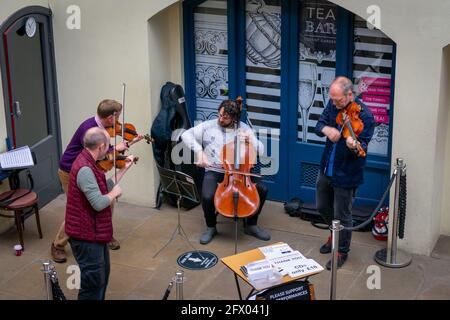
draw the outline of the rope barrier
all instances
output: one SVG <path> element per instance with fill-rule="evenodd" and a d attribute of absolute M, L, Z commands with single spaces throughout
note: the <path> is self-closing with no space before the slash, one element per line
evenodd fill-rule
<path fill-rule="evenodd" d="M 397 170 L 394 170 L 394 172 L 391 177 L 389 184 L 378 204 L 368 219 L 364 222 L 356 226 L 350 227 L 344 227 L 345 230 L 353 231 L 361 229 L 365 227 L 372 222 L 373 219 L 380 209 L 384 202 L 391 188 L 393 183 L 395 180 L 397 176 Z"/>
<path fill-rule="evenodd" d="M 67 300 L 59 284 L 57 273 L 54 265 L 52 260 L 36 260 L 42 263 L 43 267 L 42 271 L 44 275 L 44 279 L 45 299 L 48 300 L 53 300 L 60 301 Z"/>
<path fill-rule="evenodd" d="M 358 225 L 350 227 L 344 227 L 345 230 L 353 231 L 365 228 L 366 226 L 370 224 L 375 216 L 379 211 L 383 204 L 394 182 L 397 175 L 396 169 L 391 177 L 390 181 L 387 188 L 384 193 L 379 202 L 377 206 L 367 220 Z M 325 230 L 328 230 L 330 226 L 328 224 L 322 216 L 321 214 L 320 216 L 325 221 L 321 222 L 310 221 L 314 227 Z M 404 208 L 406 208 L 406 175 L 405 178 L 405 192 L 404 201 L 401 200 L 401 203 L 404 203 Z M 404 213 L 403 215 L 403 228 L 404 226 Z"/>
<path fill-rule="evenodd" d="M 407 190 L 406 175 L 406 174 L 400 176 L 399 205 L 399 218 L 398 237 L 401 239 L 405 238 L 404 237 L 406 214 Z"/>
<path fill-rule="evenodd" d="M 376 262 L 386 267 L 399 268 L 406 267 L 412 262 L 412 255 L 397 249 L 397 242 L 398 236 L 401 240 L 404 236 L 404 232 L 406 213 L 406 166 L 402 158 L 398 158 L 396 168 L 397 178 L 395 187 L 394 208 L 389 218 L 389 223 L 387 244 L 386 248 L 377 251 L 374 258 Z"/>
<path fill-rule="evenodd" d="M 58 278 L 56 270 L 53 265 L 50 275 L 51 285 L 53 300 L 60 301 L 64 301 L 67 299 L 66 298 L 59 284 Z"/>
<path fill-rule="evenodd" d="M 397 236 L 403 240 L 405 227 L 407 190 L 406 177 L 406 166 L 401 158 L 399 158 L 395 169 L 392 175 L 388 186 L 372 215 L 364 222 L 354 227 L 342 227 L 339 220 L 333 220 L 331 228 L 332 234 L 332 248 L 330 298 L 332 300 L 336 299 L 337 263 L 338 247 L 337 243 L 339 240 L 339 228 L 353 231 L 364 227 L 370 223 L 379 210 L 387 195 L 394 181 L 396 181 L 394 202 L 394 209 L 392 213 L 387 248 L 377 251 L 374 258 L 376 262 L 387 267 L 399 268 L 407 266 L 411 263 L 411 257 L 407 254 L 397 249 Z"/>
<path fill-rule="evenodd" d="M 173 281 L 171 281 L 168 286 L 162 299 L 163 300 L 167 300 L 170 294 L 171 290 L 173 286 Z"/>

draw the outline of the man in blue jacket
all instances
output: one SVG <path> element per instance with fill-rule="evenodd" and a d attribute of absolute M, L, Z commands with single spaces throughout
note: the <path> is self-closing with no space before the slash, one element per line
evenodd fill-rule
<path fill-rule="evenodd" d="M 353 86 L 351 80 L 345 77 L 337 77 L 330 86 L 329 101 L 318 121 L 315 130 L 317 135 L 327 137 L 324 151 L 321 159 L 320 170 L 316 186 L 316 206 L 318 211 L 330 225 L 333 219 L 339 220 L 344 227 L 352 227 L 352 205 L 356 192 L 357 187 L 363 183 L 363 173 L 367 158 L 358 156 L 357 143 L 366 151 L 374 132 L 375 121 L 370 109 L 355 98 L 352 90 Z M 365 127 L 355 141 L 352 137 L 344 138 L 341 133 L 342 129 L 336 122 L 336 117 L 340 110 L 346 107 L 354 101 L 361 106 L 361 110 L 359 116 Z M 338 268 L 342 266 L 347 259 L 351 241 L 352 231 L 343 229 L 340 233 L 339 243 Z M 320 249 L 321 254 L 331 253 L 331 235 L 327 241 Z M 330 270 L 331 260 L 327 263 L 326 268 Z"/>

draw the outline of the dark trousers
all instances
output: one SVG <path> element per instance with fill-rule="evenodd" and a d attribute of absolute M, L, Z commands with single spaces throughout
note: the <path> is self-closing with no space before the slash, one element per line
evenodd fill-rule
<path fill-rule="evenodd" d="M 353 227 L 352 216 L 352 206 L 354 198 L 356 192 L 356 188 L 341 188 L 332 186 L 330 178 L 322 174 L 319 174 L 316 186 L 316 209 L 330 226 L 333 219 L 340 220 L 341 225 L 345 227 Z M 344 229 L 339 233 L 339 252 L 347 254 L 350 251 L 350 247 L 352 232 Z"/>
<path fill-rule="evenodd" d="M 215 227 L 217 222 L 216 211 L 214 203 L 214 197 L 218 184 L 223 181 L 224 174 L 216 172 L 210 171 L 206 171 L 204 177 L 202 188 L 202 205 L 204 213 L 205 220 L 208 227 Z M 266 186 L 261 182 L 255 179 L 254 182 L 256 182 L 256 186 L 260 199 L 260 204 L 258 209 L 256 213 L 249 218 L 248 217 L 246 221 L 247 225 L 256 225 L 257 223 L 258 217 L 264 204 L 268 191 Z"/>
<path fill-rule="evenodd" d="M 93 243 L 72 239 L 68 239 L 74 256 L 80 268 L 81 274 L 81 285 L 78 296 L 78 300 L 104 300 L 109 278 L 110 268 L 110 263 L 109 252 L 107 244 L 99 243 Z"/>

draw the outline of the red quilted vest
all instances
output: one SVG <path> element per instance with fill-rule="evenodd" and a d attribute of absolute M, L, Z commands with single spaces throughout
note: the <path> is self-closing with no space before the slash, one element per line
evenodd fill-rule
<path fill-rule="evenodd" d="M 111 241 L 113 232 L 112 219 L 112 214 L 110 206 L 98 212 L 93 209 L 83 192 L 78 188 L 77 181 L 77 175 L 79 170 L 83 167 L 89 167 L 94 173 L 102 195 L 108 194 L 106 179 L 104 172 L 97 168 L 95 160 L 85 148 L 78 156 L 74 162 L 71 169 L 67 197 L 65 224 L 65 230 L 68 236 L 75 239 L 91 242 L 107 243 Z"/>

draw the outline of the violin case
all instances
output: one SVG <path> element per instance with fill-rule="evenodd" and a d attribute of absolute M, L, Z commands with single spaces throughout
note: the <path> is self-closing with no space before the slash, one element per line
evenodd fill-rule
<path fill-rule="evenodd" d="M 168 81 L 161 89 L 160 97 L 162 104 L 161 109 L 152 124 L 151 129 L 151 137 L 155 140 L 152 144 L 154 158 L 158 165 L 164 168 L 182 172 L 192 177 L 200 194 L 203 175 L 205 172 L 193 164 L 194 155 L 191 151 L 190 159 L 192 164 L 187 164 L 183 163 L 179 165 L 174 164 L 171 158 L 171 154 L 172 150 L 178 143 L 182 143 L 181 138 L 182 131 L 176 129 L 188 129 L 192 127 L 188 114 L 185 101 L 184 89 L 179 85 Z M 160 208 L 165 198 L 171 206 L 177 206 L 175 195 L 163 194 L 161 184 L 158 190 L 156 208 Z M 182 199 L 180 205 L 184 208 L 189 210 L 199 204 L 186 199 Z M 174 131 L 179 134 L 173 135 Z M 183 148 L 184 151 L 189 149 Z M 180 156 L 182 156 L 182 150 Z"/>

